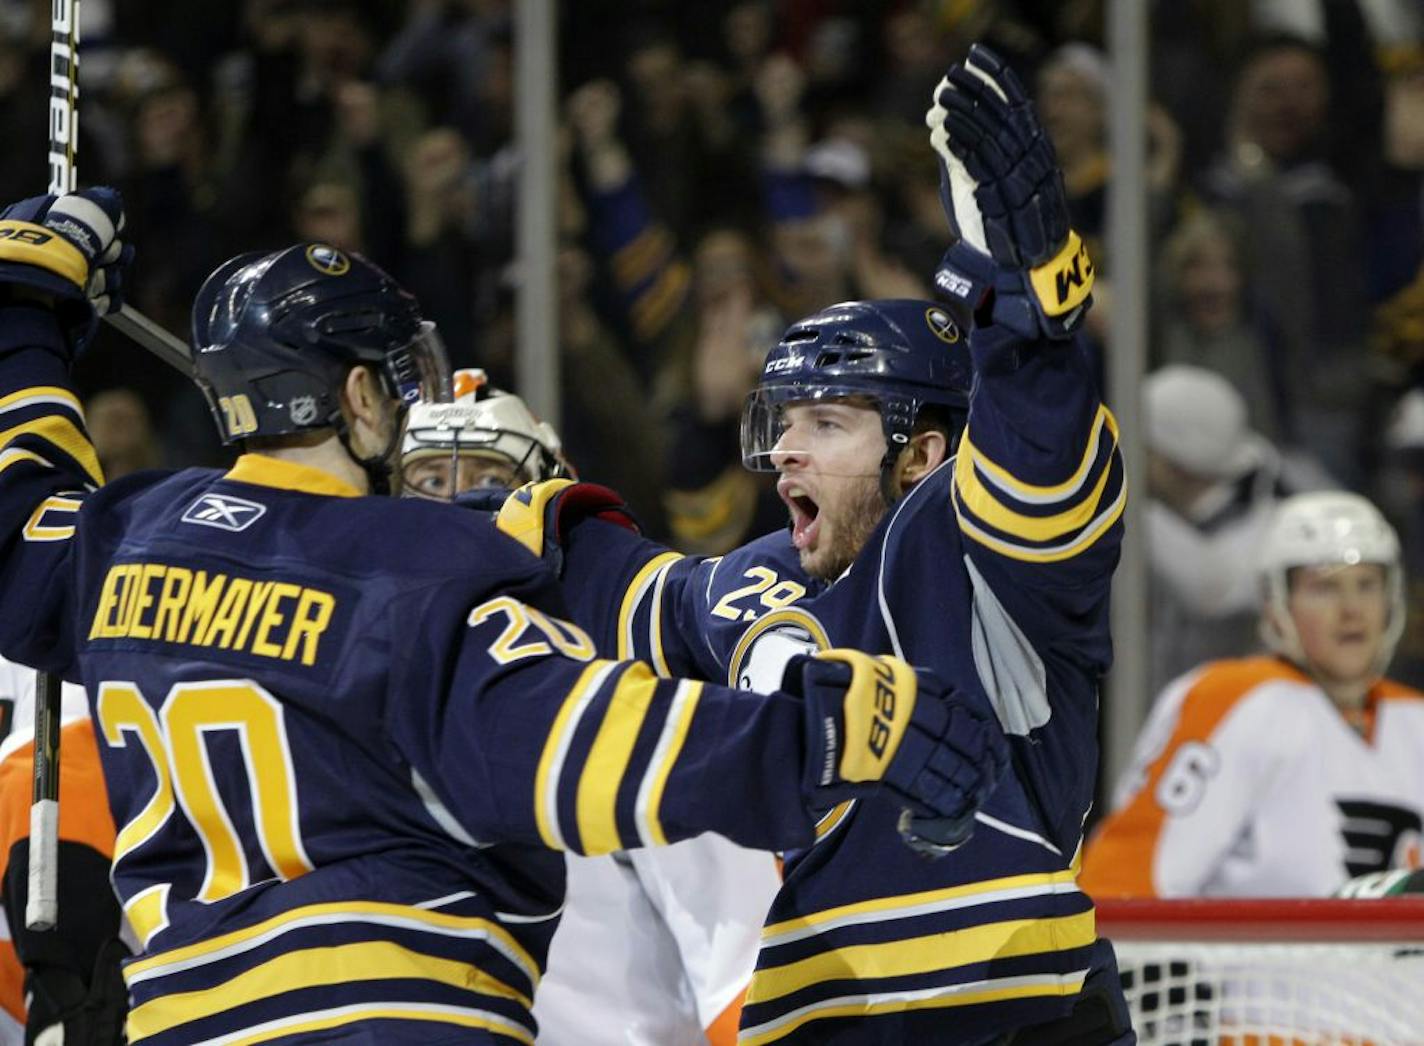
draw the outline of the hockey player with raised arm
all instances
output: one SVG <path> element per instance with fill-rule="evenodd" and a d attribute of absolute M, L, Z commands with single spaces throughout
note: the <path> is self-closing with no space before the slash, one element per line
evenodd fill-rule
<path fill-rule="evenodd" d="M 193 327 L 197 378 L 225 438 L 246 450 L 231 469 L 140 473 L 104 486 L 68 371 L 96 321 L 86 289 L 111 302 L 123 256 L 121 203 L 110 189 L 23 201 L 0 214 L 0 616 L 0 654 L 86 686 L 117 833 L 111 879 L 143 952 L 126 967 L 129 1043 L 164 1046 L 205 1042 L 443 1044 L 534 1042 L 531 1004 L 563 897 L 563 856 L 672 842 L 710 829 L 760 849 L 805 846 L 814 835 L 812 809 L 844 797 L 901 790 L 922 846 L 945 839 L 943 824 L 971 816 L 1001 769 L 1002 744 L 969 701 L 898 660 L 848 652 L 803 661 L 782 693 L 753 696 L 709 684 L 659 680 L 640 662 L 600 660 L 584 632 L 562 621 L 550 571 L 478 514 L 430 502 L 374 496 L 390 490 L 406 406 L 449 396 L 445 357 L 413 299 L 370 262 L 318 243 L 238 257 L 218 268 L 197 295 Z"/>
<path fill-rule="evenodd" d="M 543 1046 L 727 1046 L 736 1041 L 740 1000 L 753 968 L 760 927 L 780 881 L 772 854 L 746 849 L 710 833 L 665 847 L 630 850 L 595 856 L 568 855 L 565 907 L 549 950 L 548 967 L 534 1006 Z M 453 403 L 413 406 L 404 438 L 402 461 L 404 495 L 446 500 L 574 474 L 554 427 L 537 419 L 518 396 L 490 386 L 482 370 L 461 370 L 454 373 Z"/>
<path fill-rule="evenodd" d="M 930 860 L 897 844 L 898 810 L 881 800 L 850 798 L 824 808 L 813 845 L 786 851 L 784 884 L 769 915 L 741 1021 L 740 1044 L 867 1044 L 1131 1043 L 1111 946 L 1097 937 L 1091 901 L 1075 885 L 1077 853 L 1095 787 L 1098 685 L 1111 660 L 1107 602 L 1125 496 L 1116 424 L 1099 399 L 1087 357 L 1073 338 L 1090 303 L 1093 269 L 1069 223 L 1052 149 L 1017 79 L 991 53 L 979 47 L 940 84 L 928 120 L 944 169 L 945 202 L 956 239 L 936 276 L 946 301 L 848 301 L 793 324 L 770 353 L 742 420 L 745 464 L 778 472 L 791 526 L 713 560 L 689 559 L 582 515 L 580 488 L 558 481 L 519 491 L 499 512 L 506 531 L 561 558 L 566 600 L 604 650 L 648 658 L 661 674 L 693 674 L 757 690 L 773 684 L 798 654 L 847 644 L 931 664 L 993 719 L 1010 744 L 1012 767 L 975 820 L 958 825 L 957 846 Z"/>

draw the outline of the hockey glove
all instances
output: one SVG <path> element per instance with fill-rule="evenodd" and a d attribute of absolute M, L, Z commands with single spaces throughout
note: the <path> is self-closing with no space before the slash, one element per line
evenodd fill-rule
<path fill-rule="evenodd" d="M 1008 762 L 1007 746 L 997 725 L 983 718 L 928 670 L 918 670 L 897 658 L 837 649 L 791 659 L 782 687 L 805 701 L 809 754 L 803 788 L 815 809 L 825 809 L 883 786 L 905 807 L 899 828 L 907 843 L 919 852 L 939 856 L 962 844 L 972 832 L 975 814 L 990 794 Z"/>
<path fill-rule="evenodd" d="M 571 529 L 584 519 L 592 517 L 615 523 L 637 533 L 641 532 L 640 526 L 618 494 L 607 487 L 564 479 L 554 479 L 524 485 L 510 494 L 499 509 L 496 519 L 498 529 L 547 561 L 558 577 L 563 573 L 563 543 Z"/>
<path fill-rule="evenodd" d="M 97 187 L 58 197 L 51 195 L 29 198 L 6 208 L 0 215 L 0 286 L 8 290 L 12 299 L 37 298 L 52 301 L 67 331 L 71 354 L 77 355 L 91 338 L 100 315 L 117 310 L 122 304 L 123 274 L 134 253 L 120 238 L 125 224 L 121 199 L 116 189 Z"/>
<path fill-rule="evenodd" d="M 955 64 L 937 87 L 926 120 L 941 167 L 941 197 L 955 243 L 943 257 L 935 280 L 956 318 L 966 330 L 996 322 L 1027 338 L 1067 339 L 1078 328 L 1090 304 L 1094 270 L 1078 235 L 1070 230 L 1063 182 L 1054 151 L 1018 78 L 991 50 L 975 44 L 964 64 Z"/>

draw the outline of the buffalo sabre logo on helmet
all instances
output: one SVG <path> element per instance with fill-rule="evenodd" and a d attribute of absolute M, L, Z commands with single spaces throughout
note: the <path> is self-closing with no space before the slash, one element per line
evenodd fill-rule
<path fill-rule="evenodd" d="M 338 276 L 343 275 L 349 271 L 351 266 L 347 257 L 337 249 L 324 244 L 313 244 L 306 249 L 306 259 L 317 271 L 329 276 Z"/>
<path fill-rule="evenodd" d="M 347 255 L 323 244 L 301 244 L 269 254 L 251 253 L 235 257 L 212 273 L 199 291 L 193 309 L 194 363 L 198 385 L 208 400 L 225 444 L 253 436 L 269 437 L 341 425 L 340 390 L 352 365 L 370 365 L 390 394 L 405 403 L 445 401 L 449 395 L 449 370 L 433 325 L 423 321 L 416 300 L 381 269 L 358 255 Z M 235 413 L 222 405 L 238 402 L 251 406 L 234 425 Z"/>

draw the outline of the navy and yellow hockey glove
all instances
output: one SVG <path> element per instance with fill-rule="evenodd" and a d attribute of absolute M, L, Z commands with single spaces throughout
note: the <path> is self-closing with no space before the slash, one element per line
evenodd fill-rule
<path fill-rule="evenodd" d="M 934 282 L 963 329 L 997 323 L 1027 338 L 1068 339 L 1081 324 L 1091 301 L 1094 269 L 1080 238 L 1071 230 L 1062 177 L 1054 149 L 1017 77 L 991 50 L 975 44 L 963 64 L 956 63 L 937 87 L 926 120 L 941 167 L 941 196 L 955 244 L 945 253 Z"/>
<path fill-rule="evenodd" d="M 526 484 L 508 495 L 496 515 L 496 527 L 548 562 L 558 577 L 563 574 L 563 544 L 572 528 L 584 519 L 596 518 L 615 523 L 640 534 L 641 528 L 620 496 L 608 487 L 561 478 Z"/>
<path fill-rule="evenodd" d="M 797 656 L 788 664 L 782 689 L 805 700 L 808 756 L 803 788 L 815 809 L 824 809 L 884 786 L 904 808 L 899 827 L 908 845 L 920 852 L 936 857 L 962 844 L 972 833 L 975 814 L 989 796 L 1008 763 L 1007 745 L 997 724 L 982 716 L 930 671 L 916 669 L 898 658 L 835 648 L 812 656 Z"/>
<path fill-rule="evenodd" d="M 50 195 L 29 198 L 7 207 L 0 215 L 0 291 L 11 300 L 52 300 L 66 329 L 71 353 L 78 354 L 92 335 L 100 315 L 117 310 L 122 305 L 123 273 L 134 253 L 120 238 L 125 224 L 121 196 L 113 188 L 97 187 L 58 197 Z"/>

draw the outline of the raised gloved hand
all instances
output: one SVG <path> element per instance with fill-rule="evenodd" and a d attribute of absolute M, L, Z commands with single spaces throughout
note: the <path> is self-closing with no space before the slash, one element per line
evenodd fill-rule
<path fill-rule="evenodd" d="M 57 197 L 52 195 L 33 197 L 11 205 L 0 213 L 0 284 L 13 300 L 36 299 L 53 302 L 68 332 L 71 353 L 78 354 L 92 335 L 99 316 L 118 309 L 122 305 L 123 274 L 134 253 L 120 238 L 125 224 L 120 193 L 108 187 L 96 187 Z"/>
<path fill-rule="evenodd" d="M 926 120 L 941 167 L 941 194 L 950 228 L 958 241 L 947 251 L 936 274 L 936 284 L 964 329 L 997 322 L 1028 338 L 1068 338 L 1078 328 L 1090 304 L 1094 269 L 1079 237 L 1070 228 L 1061 172 L 1052 146 L 1018 78 L 991 50 L 975 44 L 964 64 L 955 64 L 937 87 Z"/>
<path fill-rule="evenodd" d="M 592 517 L 615 523 L 640 534 L 641 528 L 619 495 L 608 487 L 562 478 L 527 484 L 510 493 L 498 510 L 496 525 L 502 531 L 548 562 L 557 575 L 562 575 L 563 543 L 572 527 L 582 520 Z M 459 503 L 478 508 L 466 495 L 460 495 Z"/>
<path fill-rule="evenodd" d="M 928 670 L 918 670 L 896 657 L 869 655 L 855 650 L 833 649 L 811 656 L 797 656 L 788 663 L 782 689 L 805 699 L 808 757 L 803 789 L 818 810 L 884 786 L 906 807 L 899 823 L 903 838 L 915 850 L 935 857 L 948 852 L 969 839 L 975 814 L 992 791 L 1008 763 L 1008 747 L 997 724 L 985 718 Z"/>

